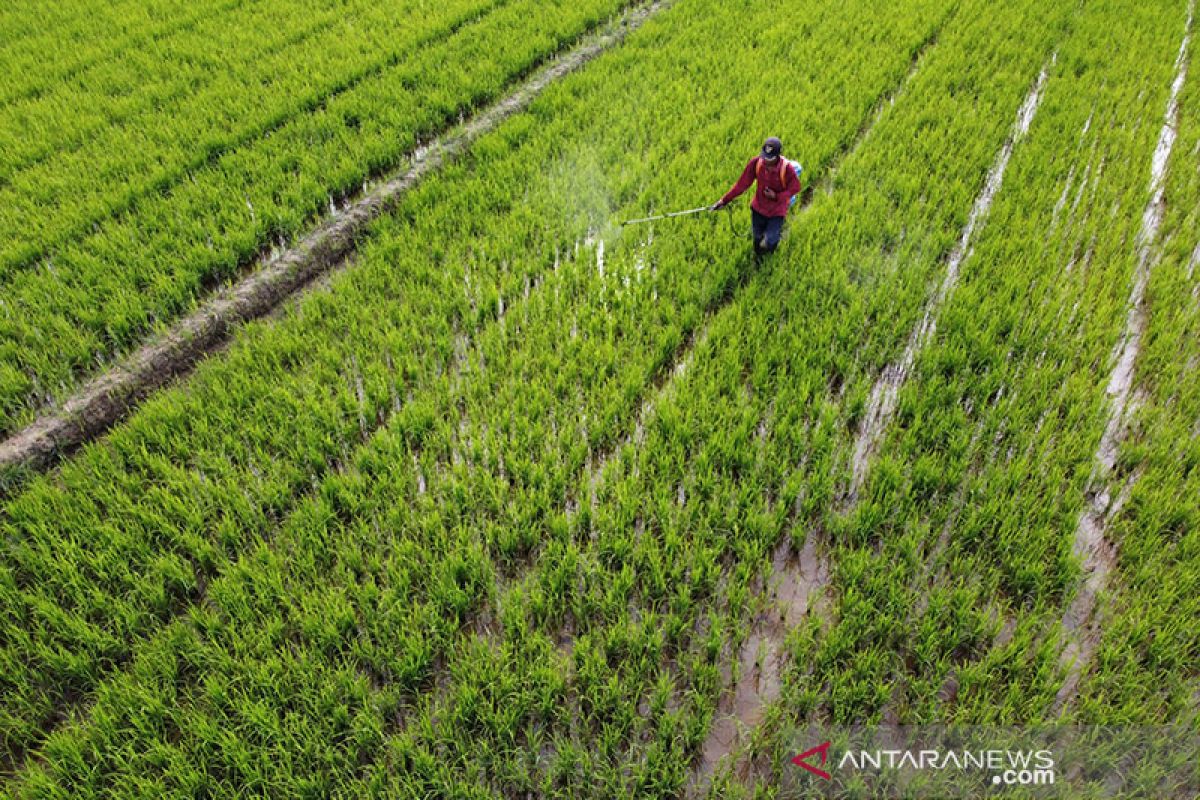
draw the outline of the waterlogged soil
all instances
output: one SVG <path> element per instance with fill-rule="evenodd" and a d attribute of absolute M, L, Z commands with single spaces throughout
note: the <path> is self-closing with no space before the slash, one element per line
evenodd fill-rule
<path fill-rule="evenodd" d="M 732 681 L 732 663 L 723 668 L 724 683 L 729 687 L 720 699 L 712 730 L 703 744 L 695 787 L 702 792 L 722 762 L 731 755 L 735 760 L 732 769 L 739 775 L 749 767 L 742 749 L 753 731 L 762 721 L 768 708 L 781 695 L 783 671 L 786 665 L 785 639 L 788 633 L 800 624 L 810 612 L 823 613 L 822 597 L 830 579 L 829 564 L 817 549 L 816 536 L 810 532 L 800 553 L 793 553 L 789 536 L 775 549 L 770 577 L 765 591 L 769 602 L 754 622 L 751 631 L 737 654 L 738 680 Z"/>
<path fill-rule="evenodd" d="M 971 252 L 971 242 L 978 228 L 983 224 L 1002 185 L 1005 172 L 1016 144 L 1026 135 L 1039 107 L 1049 68 L 1045 66 L 1041 71 L 1017 113 L 1012 129 L 987 175 L 984 186 L 974 203 L 968 221 L 948 259 L 946 271 L 938 290 L 926 306 L 920 324 L 911 332 L 904 352 L 900 360 L 885 367 L 870 394 L 862 425 L 856 438 L 851 462 L 852 470 L 850 484 L 844 496 L 841 510 L 846 511 L 856 503 L 868 472 L 871 460 L 894 412 L 900 389 L 906 380 L 917 356 L 935 332 L 938 312 L 957 282 L 961 264 Z M 1050 65 L 1056 62 L 1056 55 L 1051 57 Z"/>
<path fill-rule="evenodd" d="M 1194 2 L 1189 3 L 1186 30 L 1175 62 L 1175 75 L 1151 165 L 1150 198 L 1145 209 L 1137 240 L 1138 256 L 1122 337 L 1116 348 L 1116 360 L 1105 391 L 1110 401 L 1106 426 L 1095 454 L 1084 507 L 1079 516 L 1073 540 L 1073 552 L 1081 561 L 1085 579 L 1059 624 L 1067 639 L 1059 664 L 1067 673 L 1052 705 L 1051 716 L 1059 714 L 1075 697 L 1084 672 L 1089 666 L 1102 636 L 1102 621 L 1097 611 L 1098 596 L 1105 590 L 1116 564 L 1116 549 L 1107 537 L 1107 525 L 1120 511 L 1140 473 L 1136 471 L 1129 476 L 1115 500 L 1111 498 L 1110 486 L 1119 451 L 1129 432 L 1129 422 L 1140 402 L 1133 390 L 1136 364 L 1149 313 L 1144 297 L 1154 259 L 1152 251 L 1163 219 L 1166 170 L 1177 135 L 1179 94 L 1187 76 L 1187 52 L 1194 18 Z"/>

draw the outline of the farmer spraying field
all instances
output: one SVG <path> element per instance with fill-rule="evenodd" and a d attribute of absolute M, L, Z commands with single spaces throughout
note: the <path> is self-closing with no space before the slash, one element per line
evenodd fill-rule
<path fill-rule="evenodd" d="M 799 177 L 800 166 L 782 157 L 782 143 L 778 137 L 769 137 L 764 142 L 760 155 L 751 159 L 734 185 L 711 209 L 715 211 L 724 207 L 741 194 L 753 183 L 757 182 L 756 192 L 751 204 L 752 231 L 755 254 L 773 253 L 779 243 L 786 214 L 801 189 Z"/>

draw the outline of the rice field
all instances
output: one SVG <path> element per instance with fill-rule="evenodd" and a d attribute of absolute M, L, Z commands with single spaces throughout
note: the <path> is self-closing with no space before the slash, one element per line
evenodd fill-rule
<path fill-rule="evenodd" d="M 338 0 L 118 0 L 110 4 L 13 1 L 0 14 L 0 793 L 2 798 L 196 797 L 713 798 L 889 797 L 1196 797 L 1200 795 L 1200 87 L 1193 0 L 1049 2 L 637 0 Z M 804 170 L 778 252 L 757 258 L 749 242 L 748 194 L 724 210 L 623 226 L 623 221 L 713 204 L 771 135 Z M 845 736 L 858 729 L 925 734 L 951 728 L 981 748 L 1050 754 L 1051 768 L 948 769 L 946 739 L 914 770 L 865 769 Z"/>

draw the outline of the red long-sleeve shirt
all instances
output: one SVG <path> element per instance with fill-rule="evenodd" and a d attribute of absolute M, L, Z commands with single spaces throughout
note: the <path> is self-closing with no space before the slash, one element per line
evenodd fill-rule
<path fill-rule="evenodd" d="M 735 184 L 721 199 L 723 204 L 728 203 L 743 193 L 757 179 L 757 185 L 755 195 L 751 202 L 751 208 L 766 217 L 779 217 L 786 216 L 792 197 L 801 191 L 800 181 L 790 166 L 783 166 L 784 181 L 779 180 L 783 158 L 772 165 L 764 161 L 759 175 L 756 176 L 756 164 L 760 157 L 752 158 Z M 774 190 L 776 194 L 775 199 L 770 199 L 763 193 L 766 188 Z"/>

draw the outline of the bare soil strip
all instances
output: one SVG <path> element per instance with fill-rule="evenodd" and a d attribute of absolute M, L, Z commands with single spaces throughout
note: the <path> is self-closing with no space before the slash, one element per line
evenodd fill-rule
<path fill-rule="evenodd" d="M 1105 390 L 1110 400 L 1107 423 L 1095 454 L 1093 469 L 1087 485 L 1085 503 L 1078 520 L 1073 543 L 1074 554 L 1081 559 L 1085 580 L 1060 622 L 1067 639 L 1060 662 L 1068 672 L 1049 714 L 1056 717 L 1075 697 L 1083 672 L 1091 660 L 1102 636 L 1096 607 L 1098 595 L 1103 591 L 1116 564 L 1116 550 L 1106 535 L 1108 525 L 1126 500 L 1139 474 L 1134 471 L 1114 499 L 1111 494 L 1111 480 L 1119 449 L 1128 434 L 1130 417 L 1136 409 L 1136 394 L 1132 392 L 1135 365 L 1148 320 L 1145 293 L 1154 259 L 1153 248 L 1163 219 L 1166 168 L 1177 136 L 1178 98 L 1187 74 L 1187 55 L 1194 15 L 1194 0 L 1190 0 L 1184 36 L 1175 63 L 1175 75 L 1151 165 L 1150 194 L 1137 240 L 1137 263 L 1122 337 L 1116 351 L 1116 361 Z"/>
<path fill-rule="evenodd" d="M 413 152 L 410 167 L 362 196 L 300 241 L 296 246 L 276 257 L 262 256 L 256 269 L 241 281 L 216 293 L 192 314 L 178 322 L 170 331 L 131 354 L 121 365 L 87 383 L 56 412 L 45 414 L 0 444 L 0 475 L 11 469 L 44 469 L 82 444 L 98 437 L 130 412 L 144 397 L 173 379 L 189 372 L 196 362 L 218 347 L 239 324 L 266 315 L 291 295 L 343 263 L 370 222 L 393 208 L 406 191 L 459 155 L 477 139 L 497 127 L 502 121 L 527 107 L 545 88 L 620 42 L 653 15 L 673 4 L 674 0 L 659 0 L 636 7 L 554 60 L 506 97 L 469 121 Z"/>
<path fill-rule="evenodd" d="M 950 254 L 942 283 L 926 305 L 921 323 L 911 332 L 906 348 L 900 360 L 886 366 L 872 389 L 862 425 L 856 439 L 852 460 L 852 478 L 842 504 L 843 513 L 855 504 L 868 472 L 870 462 L 894 412 L 898 394 L 917 356 L 935 332 L 938 312 L 957 282 L 961 264 L 970 255 L 972 240 L 976 232 L 985 222 L 991 206 L 1002 184 L 1005 171 L 1015 146 L 1026 134 L 1039 106 L 1047 76 L 1048 64 L 1041 71 L 1019 109 L 1008 138 L 997 155 L 958 242 Z"/>

